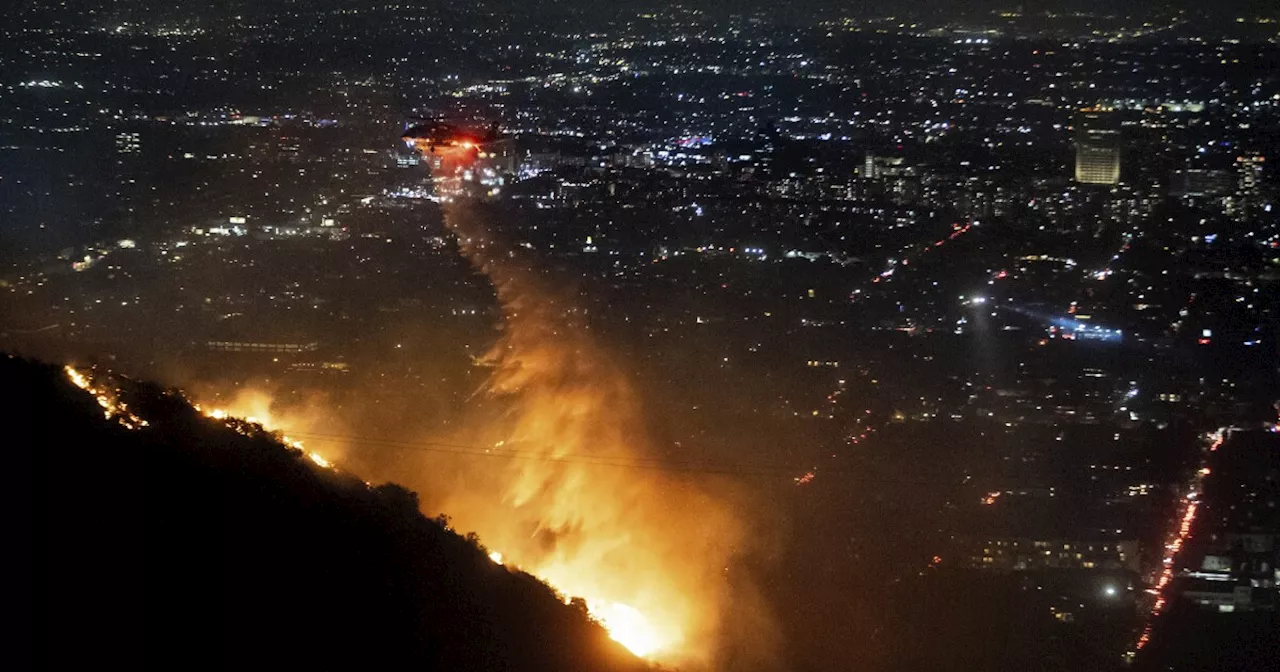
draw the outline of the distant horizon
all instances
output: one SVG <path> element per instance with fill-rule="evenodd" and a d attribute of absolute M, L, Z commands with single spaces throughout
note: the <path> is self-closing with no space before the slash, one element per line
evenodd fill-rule
<path fill-rule="evenodd" d="M 1029 15 L 1082 12 L 1106 16 L 1158 15 L 1174 11 L 1187 11 L 1205 15 L 1280 17 L 1280 4 L 1266 0 L 1226 0 L 1209 4 L 1187 0 L 1142 0 L 1119 4 L 1102 0 L 983 0 L 960 2 L 952 0 L 901 0 L 891 3 L 872 2 L 868 0 L 798 0 L 788 3 L 786 16 L 774 16 L 775 21 L 819 15 L 883 17 L 905 12 L 923 12 L 950 17 L 979 15 L 1002 11 L 1021 11 Z M 483 0 L 463 6 L 451 6 L 433 2 L 419 2 L 424 9 L 453 11 L 475 9 L 523 12 L 544 12 L 550 10 L 603 14 L 690 9 L 718 15 L 767 14 L 777 10 L 776 3 L 759 0 L 686 0 L 679 2 L 665 2 L 658 0 L 626 0 L 603 4 L 586 0 Z M 152 3 L 148 0 L 68 0 L 58 9 L 43 6 L 38 0 L 17 0 L 14 11 L 115 12 L 144 11 L 163 15 L 171 12 L 186 17 L 194 13 L 168 3 Z M 198 14 L 247 11 L 261 12 L 292 7 L 319 9 L 327 6 L 352 8 L 351 0 L 324 0 L 304 2 L 297 0 L 221 0 L 205 6 Z"/>

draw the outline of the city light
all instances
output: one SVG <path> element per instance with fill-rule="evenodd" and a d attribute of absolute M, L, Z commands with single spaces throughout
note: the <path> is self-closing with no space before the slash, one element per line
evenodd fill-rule
<path fill-rule="evenodd" d="M 1280 122 L 1275 16 L 1214 6 L 1179 8 L 1052 2 L 987 11 L 931 0 L 919 6 L 644 7 L 573 0 L 527 7 L 519 3 L 256 4 L 241 11 L 123 0 L 109 3 L 19 3 L 0 24 L 0 211 L 0 362 L 51 361 L 57 405 L 30 418 L 103 433 L 159 467 L 161 445 L 186 444 L 232 479 L 256 455 L 195 444 L 283 445 L 287 475 L 346 490 L 358 508 L 414 510 L 467 540 L 442 571 L 469 594 L 504 598 L 487 634 L 464 618 L 443 619 L 463 661 L 524 660 L 535 637 L 550 661 L 587 641 L 594 653 L 552 667 L 576 669 L 922 669 L 954 666 L 959 641 L 996 669 L 1060 665 L 1077 672 L 1108 658 L 1159 670 L 1205 657 L 1218 614 L 1231 612 L 1241 657 L 1252 652 L 1254 616 L 1280 600 L 1273 510 L 1280 403 L 1276 401 L 1280 190 L 1274 144 Z M 385 570 L 358 570 L 302 585 L 317 631 L 333 635 L 290 655 L 356 649 L 365 620 L 402 609 L 395 596 L 344 585 Z M 366 662 L 400 646 L 409 660 L 430 660 L 411 613 L 353 658 Z M 198 565 L 186 580 L 218 585 L 244 564 Z M 70 641 L 138 619 L 90 619 L 63 629 Z M 220 624 L 188 628 L 198 649 L 217 654 Z M 972 613 L 1042 615 L 973 629 Z M 401 546 L 354 544 L 361 560 L 392 558 Z M 192 623 L 190 599 L 149 622 Z M 428 611 L 480 613 L 446 595 Z M 283 488 L 273 505 L 306 499 L 305 489 Z M 330 597 L 358 593 L 368 603 L 350 609 Z M 329 559 L 305 556 L 281 564 L 309 569 Z M 46 528 L 35 539 L 75 538 Z M 498 594 L 524 582 L 528 596 Z"/>

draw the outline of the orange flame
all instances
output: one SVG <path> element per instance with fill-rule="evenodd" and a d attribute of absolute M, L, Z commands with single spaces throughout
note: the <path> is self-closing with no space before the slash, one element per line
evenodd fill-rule
<path fill-rule="evenodd" d="M 559 294 L 550 291 L 491 238 L 470 206 L 445 206 L 446 221 L 458 236 L 464 254 L 491 278 L 504 309 L 505 331 L 487 358 L 492 367 L 486 392 L 508 409 L 506 417 L 479 434 L 479 442 L 520 451 L 522 456 L 497 473 L 485 473 L 483 482 L 455 490 L 442 505 L 463 526 L 475 529 L 488 546 L 501 549 L 505 559 L 547 581 L 566 595 L 585 598 L 589 612 L 618 641 L 638 655 L 683 665 L 710 665 L 727 593 L 724 569 L 746 541 L 743 527 L 731 508 L 690 481 L 656 470 L 630 470 L 600 465 L 602 461 L 633 460 L 649 451 L 638 403 L 625 377 L 577 321 L 579 313 Z"/>
<path fill-rule="evenodd" d="M 726 572 L 734 557 L 746 550 L 748 537 L 737 508 L 707 489 L 728 486 L 652 469 L 617 468 L 620 463 L 635 464 L 651 451 L 638 402 L 626 377 L 594 341 L 563 293 L 554 292 L 491 237 L 469 200 L 444 198 L 444 215 L 466 258 L 486 274 L 495 287 L 505 318 L 503 335 L 485 360 L 490 376 L 468 432 L 430 438 L 497 447 L 518 458 L 503 462 L 425 454 L 415 463 L 377 464 L 373 455 L 352 453 L 364 465 L 421 493 L 425 513 L 448 512 L 457 528 L 477 531 L 495 563 L 528 571 L 557 589 L 566 600 L 582 597 L 589 613 L 618 642 L 637 655 L 690 670 L 713 667 L 727 622 L 730 595 Z M 308 432 L 332 427 L 331 416 L 279 416 L 264 393 L 244 393 L 208 412 L 212 417 L 251 416 L 268 429 Z M 769 659 L 775 631 L 752 593 L 734 604 L 734 631 L 753 630 L 745 655 Z M 487 402 L 504 408 L 498 420 L 485 416 Z M 457 180 L 447 172 L 436 178 L 438 188 Z M 456 173 L 466 167 L 462 161 L 445 157 Z M 328 467 L 329 459 L 310 453 L 311 460 Z"/>

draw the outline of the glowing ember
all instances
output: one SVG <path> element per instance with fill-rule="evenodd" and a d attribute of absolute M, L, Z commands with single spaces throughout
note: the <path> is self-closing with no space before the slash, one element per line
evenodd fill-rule
<path fill-rule="evenodd" d="M 90 386 L 88 379 L 78 371 L 69 365 L 63 368 L 71 381 L 78 387 L 85 390 L 88 390 Z"/>
<path fill-rule="evenodd" d="M 325 469 L 336 470 L 335 465 L 329 460 L 317 453 L 306 449 L 303 443 L 281 432 L 281 428 L 274 426 L 270 414 L 265 413 L 257 414 L 245 414 L 239 418 L 240 414 L 221 408 L 206 408 L 201 404 L 196 403 L 192 405 L 196 411 L 208 418 L 224 422 L 227 427 L 243 435 L 250 436 L 259 431 L 264 431 L 275 434 L 277 439 L 282 443 L 301 452 L 311 461 L 318 466 Z"/>
<path fill-rule="evenodd" d="M 503 565 L 503 554 L 495 551 L 488 554 L 489 559 L 496 564 Z"/>
<path fill-rule="evenodd" d="M 119 390 L 109 390 L 97 387 L 89 377 L 67 364 L 63 369 L 71 382 L 79 388 L 93 395 L 98 404 L 103 408 L 104 418 L 108 420 L 116 418 L 119 424 L 128 429 L 138 429 L 148 426 L 148 422 L 134 414 L 128 409 L 127 405 L 118 398 Z"/>

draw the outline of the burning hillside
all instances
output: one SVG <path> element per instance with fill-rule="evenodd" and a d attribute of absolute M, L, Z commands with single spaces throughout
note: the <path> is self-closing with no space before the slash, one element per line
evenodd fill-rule
<path fill-rule="evenodd" d="M 735 553 L 743 551 L 744 528 L 727 505 L 709 496 L 695 481 L 655 469 L 641 470 L 608 466 L 645 457 L 650 449 L 637 402 L 624 375 L 595 343 L 572 302 L 549 288 L 518 254 L 491 238 L 479 211 L 464 204 L 446 207 L 446 221 L 458 237 L 463 253 L 492 280 L 504 312 L 504 332 L 488 357 L 492 372 L 484 392 L 505 404 L 505 417 L 468 433 L 467 439 L 519 451 L 521 457 L 456 491 L 444 507 L 512 561 L 561 588 L 566 594 L 584 597 L 590 610 L 632 651 L 661 660 L 687 664 L 709 662 L 727 596 L 723 573 Z"/>
<path fill-rule="evenodd" d="M 567 603 L 579 597 L 584 608 L 619 642 L 638 655 L 688 670 L 718 666 L 725 616 L 731 608 L 737 610 L 736 625 L 755 630 L 760 609 L 732 597 L 726 573 L 734 558 L 748 550 L 744 524 L 721 490 L 710 490 L 704 474 L 666 471 L 652 453 L 639 401 L 621 370 L 595 340 L 566 291 L 553 289 L 527 260 L 490 237 L 483 212 L 470 203 L 446 204 L 446 221 L 456 235 L 462 252 L 493 284 L 504 315 L 499 339 L 481 363 L 488 376 L 470 415 L 458 421 L 465 428 L 418 438 L 419 442 L 448 448 L 428 453 L 407 451 L 393 458 L 381 457 L 331 431 L 335 418 L 311 408 L 273 406 L 270 395 L 255 390 L 241 391 L 204 404 L 206 414 L 247 417 L 319 447 L 326 460 L 348 456 L 369 470 L 362 477 L 403 482 L 426 494 L 424 511 L 447 511 L 460 529 L 473 530 L 493 552 L 494 562 L 528 571 L 556 588 Z M 768 637 L 756 637 L 754 656 L 768 656 Z M 413 441 L 396 445 L 412 449 Z"/>
<path fill-rule="evenodd" d="M 204 418 L 181 396 L 94 370 L 57 369 L 0 357 L 0 377 L 20 404 L 4 406 L 2 421 L 18 432 L 11 448 L 23 486 L 7 511 L 30 512 L 14 525 L 34 523 L 27 585 L 31 589 L 34 659 L 51 668 L 81 667 L 106 656 L 127 656 L 143 669 L 182 662 L 183 669 L 339 669 L 409 665 L 420 669 L 611 670 L 645 668 L 578 609 L 565 605 L 553 590 L 521 571 L 496 566 L 476 542 L 453 533 L 446 518 L 424 519 L 415 494 L 392 484 L 375 487 L 330 466 L 324 459 L 279 441 L 259 425 L 232 418 Z"/>

